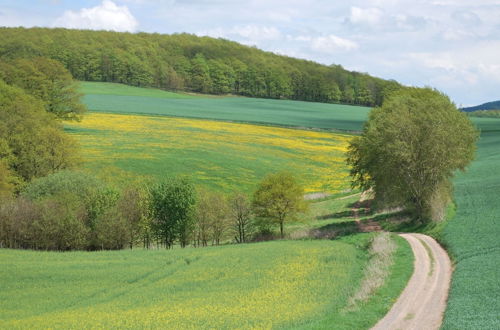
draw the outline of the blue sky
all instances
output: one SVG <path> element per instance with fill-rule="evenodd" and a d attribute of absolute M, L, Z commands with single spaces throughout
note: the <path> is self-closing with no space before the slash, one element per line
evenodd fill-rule
<path fill-rule="evenodd" d="M 254 0 L 240 1 L 218 0 L 79 0 L 0 0 L 0 26 L 36 26 L 115 30 L 136 32 L 140 31 L 166 33 L 185 32 L 229 39 L 278 53 L 312 60 L 326 64 L 341 64 L 347 69 L 365 72 L 387 79 L 394 79 L 408 85 L 435 87 L 446 93 L 459 105 L 472 105 L 500 99 L 500 0 L 368 0 L 362 1 L 290 0 Z"/>

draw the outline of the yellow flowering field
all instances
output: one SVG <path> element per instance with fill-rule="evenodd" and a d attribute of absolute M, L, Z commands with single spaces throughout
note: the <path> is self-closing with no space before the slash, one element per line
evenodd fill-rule
<path fill-rule="evenodd" d="M 83 157 L 87 168 L 101 172 L 117 170 L 117 174 L 140 175 L 155 177 L 178 175 L 190 175 L 195 182 L 218 190 L 227 191 L 239 190 L 252 191 L 259 180 L 268 173 L 285 170 L 295 173 L 305 186 L 307 192 L 325 192 L 336 193 L 349 188 L 348 171 L 344 161 L 346 148 L 351 136 L 322 131 L 303 130 L 218 121 L 159 116 L 151 116 L 124 114 L 88 113 L 80 123 L 70 123 L 66 125 L 66 130 L 77 138 L 83 147 Z"/>
<path fill-rule="evenodd" d="M 11 250 L 0 250 L 0 328 L 11 329 L 95 329 L 130 328 L 194 329 L 264 329 L 299 326 L 341 311 L 361 280 L 363 267 L 367 259 L 365 253 L 354 245 L 339 241 L 285 241 L 215 247 L 200 249 L 148 250 L 60 253 Z"/>

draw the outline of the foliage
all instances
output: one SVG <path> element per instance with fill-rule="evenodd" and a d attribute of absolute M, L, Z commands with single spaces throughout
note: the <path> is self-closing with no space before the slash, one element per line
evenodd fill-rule
<path fill-rule="evenodd" d="M 386 205 L 405 206 L 413 211 L 416 218 L 422 221 L 433 218 L 438 220 L 450 199 L 451 189 L 450 180 L 456 170 L 464 170 L 473 158 L 477 136 L 477 132 L 465 114 L 459 112 L 445 95 L 429 88 L 422 89 L 408 88 L 392 95 L 382 106 L 373 110 L 365 127 L 362 136 L 354 138 L 350 144 L 347 163 L 352 167 L 353 186 L 365 189 L 374 188 L 378 201 Z"/>
<path fill-rule="evenodd" d="M 2 177 L 12 184 L 20 181 L 28 182 L 34 178 L 41 177 L 62 169 L 73 167 L 78 162 L 77 153 L 77 146 L 74 139 L 65 135 L 62 130 L 60 124 L 55 121 L 52 116 L 45 111 L 43 102 L 28 95 L 21 89 L 7 85 L 0 79 L 0 152 L 2 167 Z"/>
<path fill-rule="evenodd" d="M 21 88 L 28 94 L 33 96 L 42 101 L 46 111 L 53 114 L 60 119 L 69 120 L 79 120 L 86 108 L 80 102 L 81 95 L 76 92 L 76 85 L 71 75 L 63 66 L 60 62 L 40 57 L 31 59 L 18 59 L 11 61 L 4 61 L 0 62 L 0 79 L 3 79 L 7 84 Z"/>
<path fill-rule="evenodd" d="M 294 176 L 288 172 L 280 172 L 266 176 L 259 185 L 253 196 L 252 204 L 255 214 L 260 217 L 265 218 L 279 225 L 281 238 L 284 238 L 284 223 L 293 219 L 300 213 L 307 210 L 307 205 L 304 199 L 304 191 L 302 186 L 298 184 Z"/>
<path fill-rule="evenodd" d="M 64 253 L 0 250 L 0 318 L 4 328 L 160 328 L 179 329 L 202 328 L 268 328 L 289 327 L 307 320 L 313 321 L 339 311 L 344 307 L 350 294 L 355 291 L 361 277 L 367 253 L 343 241 L 285 241 L 215 247 L 208 249 L 144 250 L 105 252 L 72 252 Z"/>
<path fill-rule="evenodd" d="M 196 245 L 207 246 L 208 241 L 211 241 L 213 245 L 220 245 L 221 239 L 225 238 L 229 228 L 228 204 L 227 197 L 222 193 L 209 191 L 201 188 L 198 193 L 198 201 L 196 207 L 196 225 L 195 234 Z"/>
<path fill-rule="evenodd" d="M 188 245 L 194 229 L 194 217 L 196 198 L 196 194 L 194 186 L 187 178 L 171 178 L 151 186 L 149 193 L 150 197 L 151 216 L 154 220 L 154 231 L 159 239 L 160 237 L 167 248 L 171 248 L 177 238 L 183 248 Z"/>
<path fill-rule="evenodd" d="M 455 191 L 454 195 L 457 206 L 456 216 L 447 223 L 442 234 L 442 239 L 455 262 L 455 266 L 448 301 L 448 306 L 444 318 L 443 329 L 467 328 L 474 329 L 492 329 L 498 326 L 498 317 L 500 289 L 498 285 L 498 266 L 500 262 L 500 257 L 498 215 L 500 211 L 499 193 L 500 189 L 500 178 L 498 171 L 500 164 L 500 155 L 497 150 L 500 143 L 500 119 L 488 118 L 473 118 L 474 122 L 478 125 L 482 132 L 478 144 L 476 160 L 472 164 L 467 172 L 459 175 L 454 179 Z"/>
<path fill-rule="evenodd" d="M 98 219 L 102 214 L 115 205 L 119 197 L 118 192 L 112 188 L 105 185 L 92 175 L 83 172 L 71 171 L 61 171 L 45 177 L 34 180 L 23 189 L 22 195 L 32 200 L 38 200 L 53 196 L 74 195 L 85 209 L 86 215 L 86 223 L 93 230 Z"/>
<path fill-rule="evenodd" d="M 468 116 L 473 117 L 495 118 L 500 118 L 500 110 L 475 110 L 477 111 L 470 112 L 469 111 Z"/>
<path fill-rule="evenodd" d="M 496 101 L 494 101 L 485 103 L 480 105 L 469 107 L 461 108 L 460 110 L 467 112 L 473 112 L 481 110 L 493 110 L 500 109 L 500 100 Z"/>
<path fill-rule="evenodd" d="M 116 82 L 136 86 L 156 87 L 171 90 L 182 90 L 216 94 L 229 93 L 248 96 L 280 99 L 284 98 L 307 101 L 332 102 L 341 102 L 350 104 L 379 105 L 390 92 L 400 87 L 398 83 L 373 77 L 363 73 L 347 71 L 339 65 L 326 66 L 309 61 L 296 59 L 267 52 L 226 40 L 185 34 L 164 35 L 143 33 L 135 34 L 100 31 L 35 28 L 30 29 L 18 28 L 0 28 L 0 59 L 14 59 L 38 56 L 45 56 L 62 63 L 76 79 L 86 81 Z"/>
<path fill-rule="evenodd" d="M 190 97 L 186 94 L 172 93 L 159 90 L 133 87 L 119 84 L 82 82 L 80 91 L 84 93 L 83 101 L 90 111 L 112 113 L 153 115 L 211 119 L 289 127 L 310 128 L 319 128 L 327 130 L 350 131 L 361 131 L 370 108 L 359 106 L 291 101 L 287 100 L 272 100 L 238 97 Z"/>

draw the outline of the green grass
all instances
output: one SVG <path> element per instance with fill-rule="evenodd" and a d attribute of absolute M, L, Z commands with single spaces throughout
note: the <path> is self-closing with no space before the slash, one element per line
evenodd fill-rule
<path fill-rule="evenodd" d="M 456 216 L 446 224 L 443 234 L 443 239 L 457 265 L 453 274 L 451 289 L 443 325 L 443 329 L 498 329 L 500 325 L 500 264 L 500 148 L 500 119 L 474 118 L 473 120 L 483 130 L 478 144 L 477 157 L 465 174 L 458 174 L 454 181 L 457 210 Z"/>
<path fill-rule="evenodd" d="M 101 82 L 83 82 L 79 82 L 79 92 L 85 95 L 103 95 L 126 96 L 134 96 L 151 97 L 167 99 L 179 99 L 196 98 L 196 96 L 183 93 L 177 93 L 151 88 L 140 88 L 122 84 Z"/>
<path fill-rule="evenodd" d="M 263 328 L 289 326 L 309 320 L 327 317 L 330 313 L 341 309 L 360 281 L 367 254 L 350 242 L 336 241 L 281 241 L 274 242 L 195 249 L 150 251 L 142 250 L 107 252 L 73 252 L 65 253 L 0 250 L 0 328 L 140 328 L 148 327 L 177 329 L 198 328 Z M 367 238 L 363 235 L 358 241 Z"/>
<path fill-rule="evenodd" d="M 370 327 L 382 318 L 400 294 L 412 272 L 413 255 L 407 242 L 393 234 L 398 246 L 387 282 L 367 300 L 346 312 L 347 301 L 357 290 L 364 276 L 364 269 L 369 259 L 368 249 L 372 234 L 350 234 L 336 240 L 311 240 L 281 241 L 205 248 L 201 249 L 147 250 L 142 249 L 99 252 L 70 252 L 66 253 L 0 250 L 0 328 L 18 329 L 31 328 L 174 328 L 178 329 L 207 328 L 361 329 Z M 304 219 L 303 227 L 315 228 L 340 222 L 350 223 L 354 220 L 344 213 L 359 196 L 354 196 L 346 199 L 328 199 L 310 204 L 315 218 Z"/>
<path fill-rule="evenodd" d="M 366 301 L 359 304 L 358 309 L 345 311 L 343 310 L 335 311 L 320 318 L 304 322 L 295 328 L 298 329 L 368 329 L 372 327 L 388 312 L 399 296 L 405 287 L 413 272 L 413 262 L 414 258 L 411 248 L 406 240 L 396 235 L 391 235 L 396 241 L 397 249 L 393 257 L 393 263 L 389 270 L 390 274 L 383 285 Z"/>
<path fill-rule="evenodd" d="M 78 139 L 82 147 L 82 155 L 87 169 L 97 174 L 118 178 L 124 176 L 127 183 L 130 177 L 141 175 L 157 180 L 167 176 L 188 175 L 198 184 L 214 190 L 229 192 L 234 191 L 252 192 L 258 183 L 266 174 L 283 170 L 292 171 L 304 185 L 307 192 L 324 191 L 336 193 L 349 189 L 348 174 L 344 152 L 351 137 L 344 134 L 291 129 L 226 122 L 156 116 L 146 116 L 97 113 L 88 113 L 81 122 L 66 123 L 66 130 Z"/>
<path fill-rule="evenodd" d="M 124 113 L 148 115 L 175 116 L 179 117 L 196 118 L 285 126 L 326 129 L 332 129 L 344 131 L 360 131 L 370 109 L 366 107 L 308 102 L 237 97 L 191 97 L 190 95 L 171 93 L 159 90 L 139 88 L 109 83 L 87 83 L 82 84 L 81 91 L 84 95 L 83 101 L 91 111 L 111 113 Z"/>

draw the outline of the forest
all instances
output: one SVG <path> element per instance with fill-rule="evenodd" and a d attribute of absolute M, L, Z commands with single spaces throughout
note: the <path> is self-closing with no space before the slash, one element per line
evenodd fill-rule
<path fill-rule="evenodd" d="M 170 35 L 142 33 L 121 33 L 106 31 L 100 31 L 36 28 L 0 28 L 0 59 L 5 60 L 24 58 L 46 57 L 61 62 L 76 80 L 87 81 L 114 82 L 143 87 L 154 87 L 169 90 L 221 95 L 230 94 L 252 97 L 366 105 L 370 106 L 381 105 L 384 98 L 392 91 L 399 89 L 400 84 L 392 80 L 385 80 L 363 73 L 347 71 L 340 65 L 323 65 L 313 62 L 275 54 L 226 40 L 203 37 L 183 33 Z"/>

